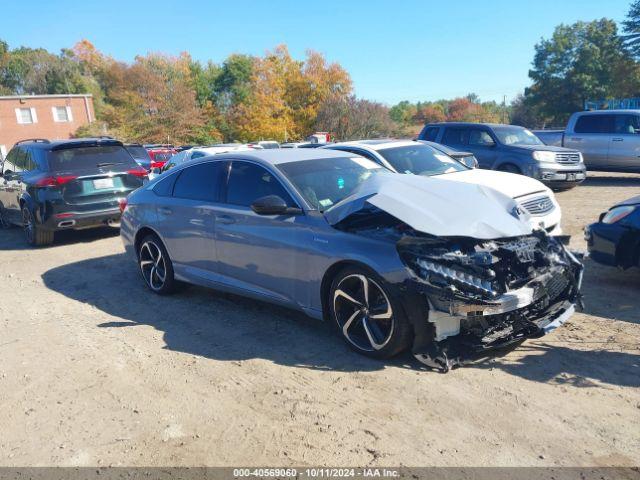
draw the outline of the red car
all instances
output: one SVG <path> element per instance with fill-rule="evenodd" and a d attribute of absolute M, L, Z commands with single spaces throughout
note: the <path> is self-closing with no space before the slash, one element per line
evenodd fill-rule
<path fill-rule="evenodd" d="M 165 164 L 177 151 L 173 145 L 144 145 L 151 159 L 150 169 L 157 168 L 162 168 Z"/>

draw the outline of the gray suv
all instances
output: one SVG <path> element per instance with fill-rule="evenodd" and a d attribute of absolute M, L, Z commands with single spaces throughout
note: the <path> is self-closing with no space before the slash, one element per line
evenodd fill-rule
<path fill-rule="evenodd" d="M 431 141 L 473 153 L 478 160 L 480 168 L 497 170 L 526 175 L 538 179 L 554 190 L 564 190 L 572 188 L 586 179 L 586 169 L 580 151 L 554 146 L 546 145 L 530 131 L 519 126 L 495 124 L 457 123 L 426 124 L 418 137 L 419 140 Z"/>

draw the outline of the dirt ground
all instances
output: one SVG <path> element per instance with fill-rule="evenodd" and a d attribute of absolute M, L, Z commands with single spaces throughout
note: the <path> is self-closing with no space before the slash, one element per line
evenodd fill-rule
<path fill-rule="evenodd" d="M 327 465 L 484 466 L 630 466 L 640 464 L 640 270 L 622 272 L 587 261 L 584 288 L 587 312 L 575 315 L 566 325 L 538 341 L 529 341 L 508 355 L 442 374 L 423 369 L 409 354 L 385 363 L 365 359 L 350 351 L 330 326 L 280 308 L 195 287 L 165 299 L 147 292 L 133 263 L 125 258 L 117 232 L 95 231 L 61 235 L 53 248 L 26 249 L 19 229 L 0 231 L 0 465 L 147 466 Z M 582 187 L 557 195 L 563 208 L 565 232 L 573 235 L 572 247 L 586 249 L 581 230 L 611 204 L 640 193 L 640 175 L 594 174 Z"/>

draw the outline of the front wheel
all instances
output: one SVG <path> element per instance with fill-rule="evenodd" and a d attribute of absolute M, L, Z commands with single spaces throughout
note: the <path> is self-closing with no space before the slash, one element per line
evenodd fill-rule
<path fill-rule="evenodd" d="M 337 275 L 332 284 L 330 302 L 331 314 L 346 342 L 359 353 L 375 358 L 388 358 L 397 354 L 406 349 L 411 344 L 412 330 L 403 313 L 400 303 L 393 298 L 384 282 L 379 276 L 360 268 L 352 267 L 344 270 Z"/>
<path fill-rule="evenodd" d="M 145 282 L 152 291 L 160 295 L 167 295 L 175 292 L 176 283 L 172 263 L 167 251 L 160 239 L 155 235 L 148 235 L 140 242 L 138 252 L 138 259 L 140 271 Z"/>
<path fill-rule="evenodd" d="M 44 230 L 36 224 L 35 220 L 31 211 L 26 205 L 22 209 L 23 230 L 25 234 L 25 238 L 28 244 L 32 246 L 43 246 L 51 244 L 54 239 L 54 232 L 49 230 Z"/>

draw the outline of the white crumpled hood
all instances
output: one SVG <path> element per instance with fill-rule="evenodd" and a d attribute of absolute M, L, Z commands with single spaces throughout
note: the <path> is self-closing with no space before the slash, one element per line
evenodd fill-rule
<path fill-rule="evenodd" d="M 464 171 L 447 174 L 442 177 L 453 181 L 483 185 L 499 191 L 512 198 L 520 197 L 526 195 L 537 192 L 544 192 L 551 193 L 550 189 L 536 179 L 522 175 L 498 171 L 478 169 Z"/>
<path fill-rule="evenodd" d="M 418 231 L 436 236 L 461 236 L 482 239 L 491 239 L 529 235 L 532 231 L 525 217 L 521 220 L 511 214 L 517 204 L 510 196 L 483 185 L 447 180 L 448 176 L 426 177 L 390 173 L 374 175 L 361 185 L 356 192 L 325 212 L 325 217 L 330 224 L 334 225 L 370 204 L 392 215 Z"/>

